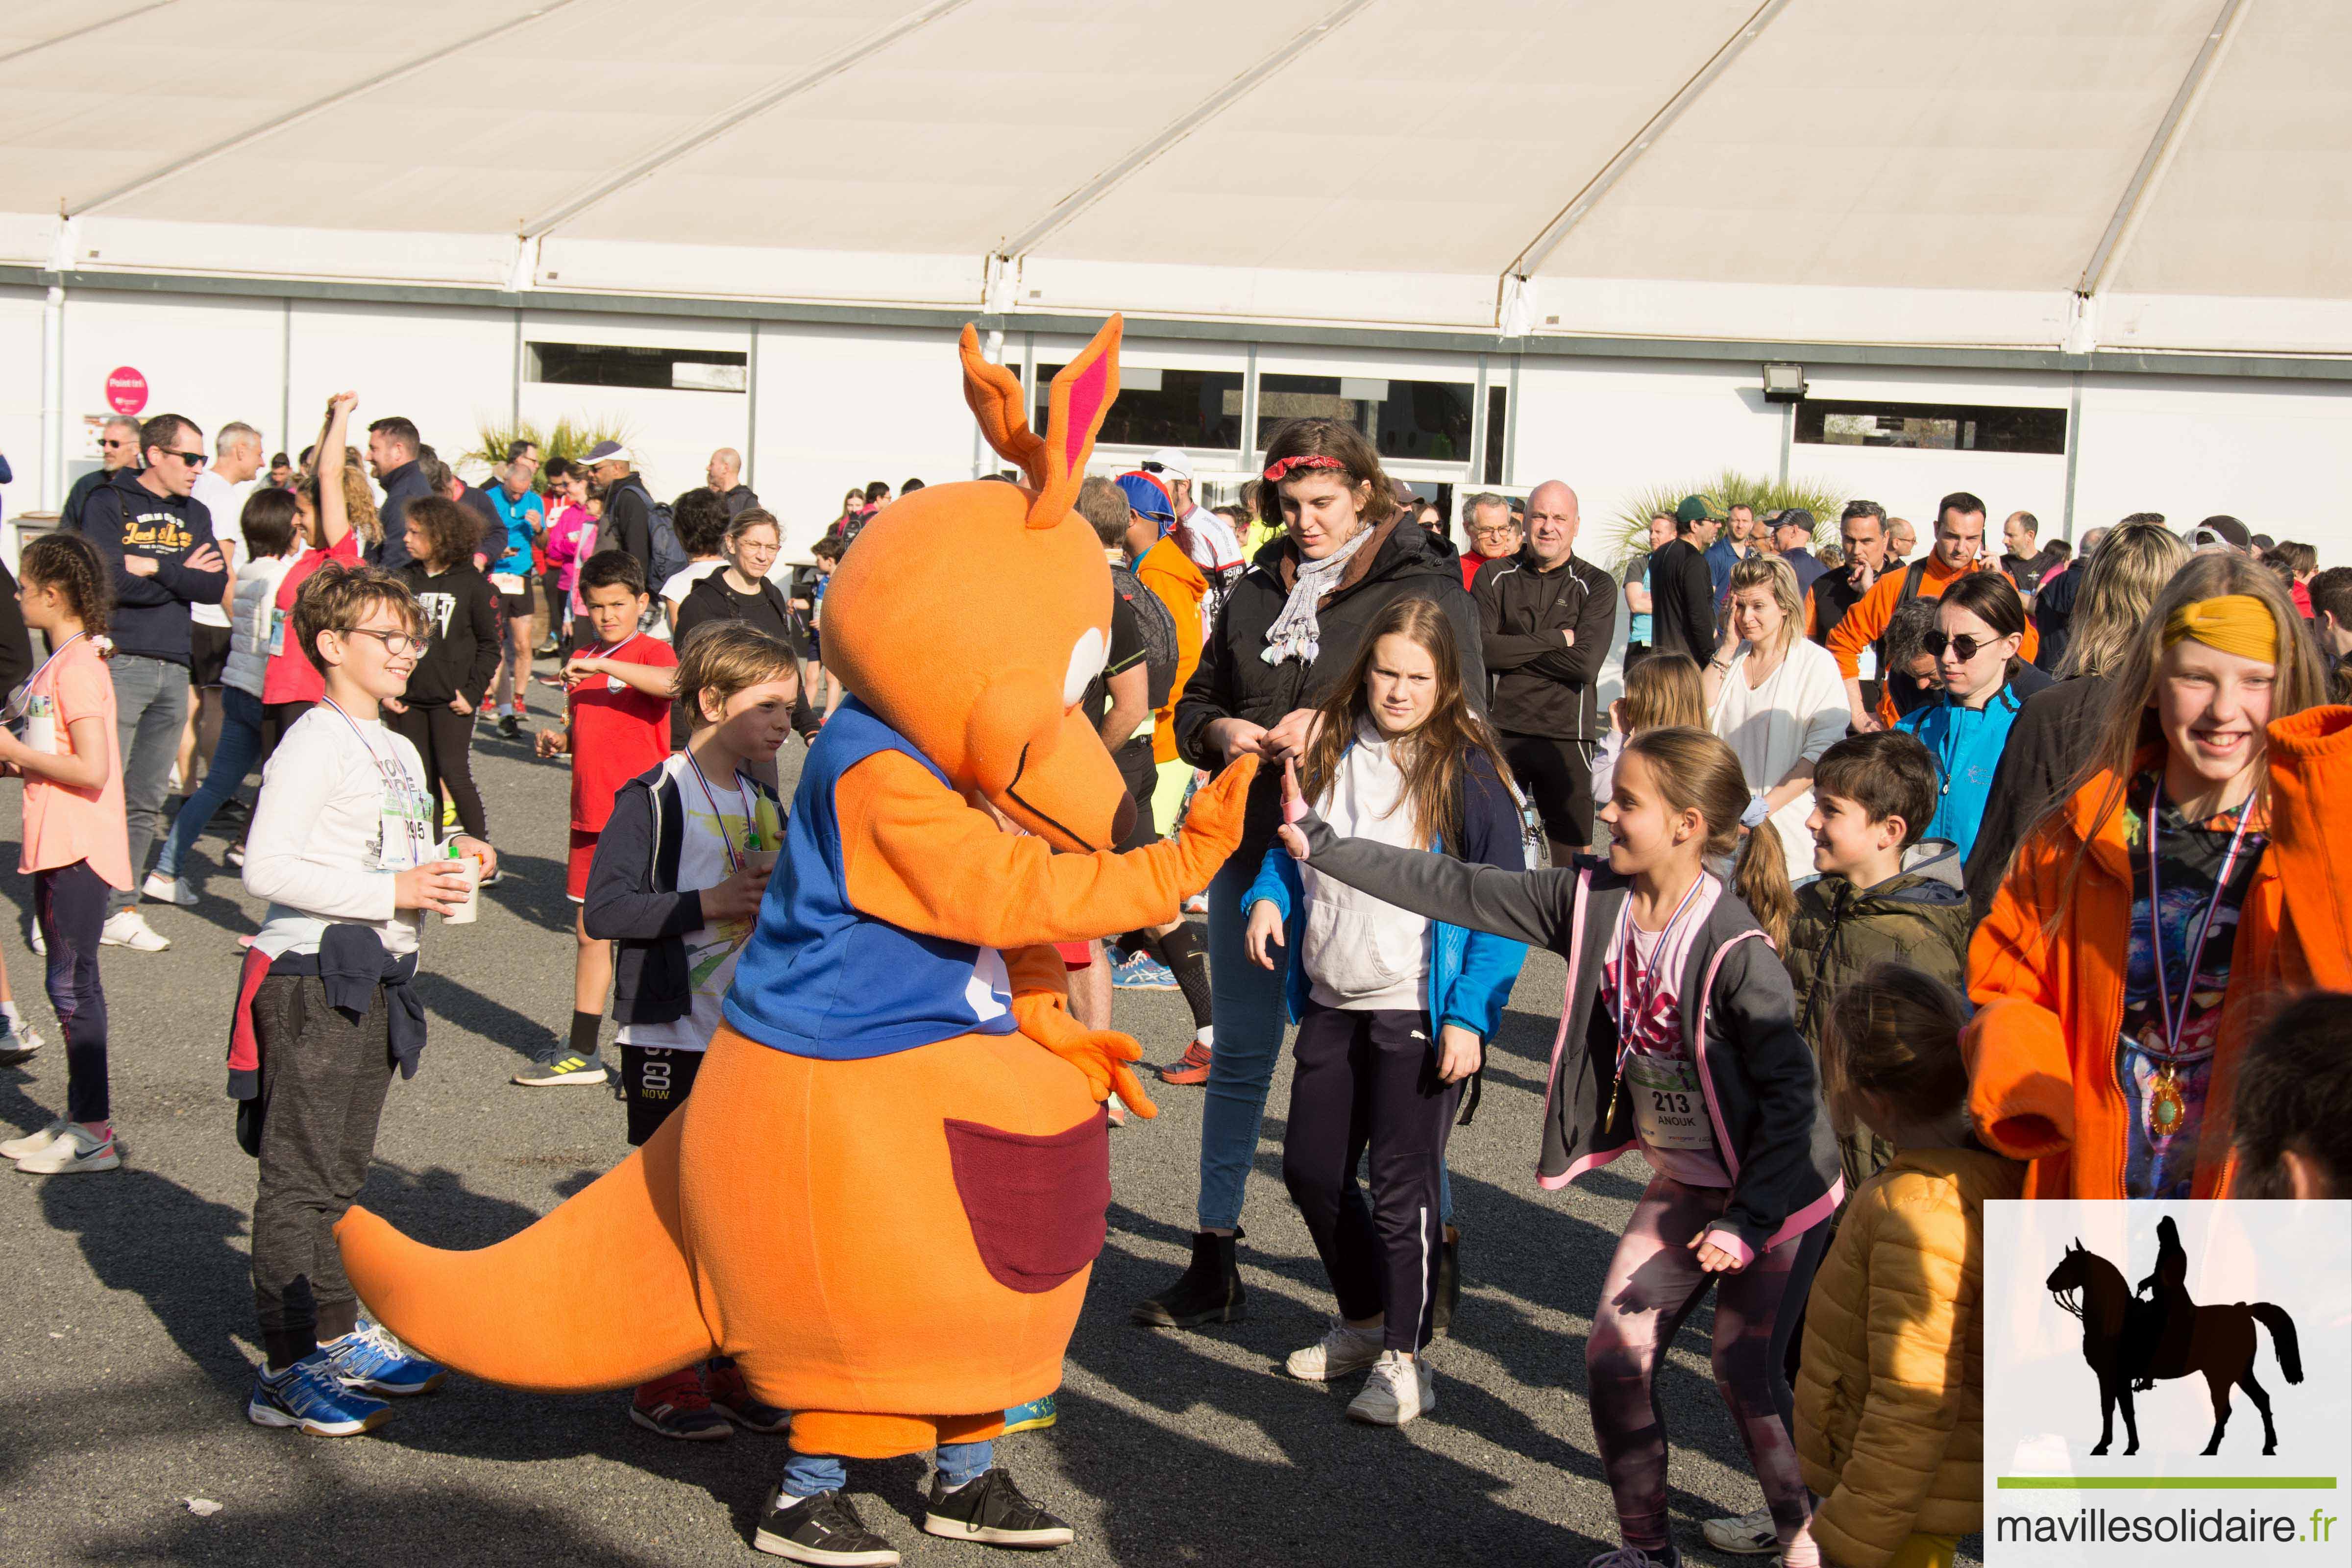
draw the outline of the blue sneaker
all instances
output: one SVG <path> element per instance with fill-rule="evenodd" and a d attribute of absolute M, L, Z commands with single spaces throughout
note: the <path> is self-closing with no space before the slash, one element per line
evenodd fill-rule
<path fill-rule="evenodd" d="M 1050 1394 L 1012 1408 L 1004 1413 L 1004 1434 L 1009 1436 L 1015 1433 L 1042 1429 L 1054 1426 L 1057 1420 L 1057 1409 L 1055 1396 Z"/>
<path fill-rule="evenodd" d="M 265 1365 L 257 1370 L 247 1413 L 252 1423 L 268 1427 L 296 1427 L 314 1436 L 349 1436 L 370 1431 L 390 1418 L 390 1405 L 368 1394 L 346 1387 L 335 1374 L 326 1353 L 319 1350 L 273 1377 Z"/>
<path fill-rule="evenodd" d="M 446 1371 L 437 1363 L 408 1352 L 383 1327 L 364 1318 L 351 1333 L 321 1346 L 331 1372 L 347 1388 L 380 1394 L 404 1395 L 421 1394 L 439 1386 Z"/>
<path fill-rule="evenodd" d="M 1164 964 L 1139 951 L 1130 954 L 1113 968 L 1112 983 L 1116 989 L 1128 989 L 1170 991 L 1178 989 L 1178 983 L 1171 970 Z"/>

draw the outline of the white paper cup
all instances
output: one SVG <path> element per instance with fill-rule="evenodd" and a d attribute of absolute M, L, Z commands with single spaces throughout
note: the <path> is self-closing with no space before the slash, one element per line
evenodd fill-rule
<path fill-rule="evenodd" d="M 462 903 L 455 910 L 444 915 L 444 924 L 471 924 L 478 920 L 482 861 L 477 857 L 469 854 L 457 858 L 453 864 L 461 868 L 467 881 L 467 894 Z"/>
<path fill-rule="evenodd" d="M 771 850 L 748 850 L 743 852 L 744 862 L 750 868 L 772 873 L 779 858 L 779 852 Z"/>

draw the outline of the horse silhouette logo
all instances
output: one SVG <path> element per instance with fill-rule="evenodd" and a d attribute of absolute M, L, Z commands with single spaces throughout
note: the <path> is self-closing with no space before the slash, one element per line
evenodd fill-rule
<path fill-rule="evenodd" d="M 2242 1388 L 2263 1416 L 2265 1456 L 2275 1455 L 2278 1442 L 2268 1394 L 2253 1375 L 2258 1323 L 2268 1329 L 2286 1383 L 2301 1384 L 2303 1373 L 2295 1325 L 2287 1311 L 2269 1302 L 2199 1306 L 2187 1293 L 2188 1258 L 2172 1216 L 2158 1220 L 2159 1248 L 2156 1267 L 2133 1291 L 2116 1265 L 2074 1240 L 2044 1282 L 2060 1308 L 2084 1323 L 2083 1355 L 2099 1380 L 2103 1433 L 2092 1454 L 2104 1457 L 2111 1446 L 2115 1409 L 2120 1405 L 2128 1435 L 2127 1456 L 2139 1451 L 2133 1394 L 2153 1388 L 2155 1382 L 2201 1374 L 2208 1385 L 2215 1420 L 2203 1456 L 2217 1454 L 2231 1414 L 2230 1384 Z"/>

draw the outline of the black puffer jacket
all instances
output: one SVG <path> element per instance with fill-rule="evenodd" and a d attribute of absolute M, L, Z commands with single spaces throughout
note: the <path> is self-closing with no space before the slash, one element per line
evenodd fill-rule
<path fill-rule="evenodd" d="M 1451 546 L 1402 519 L 1391 519 L 1360 550 L 1340 584 L 1318 607 L 1319 653 L 1313 664 L 1267 665 L 1261 657 L 1268 631 L 1280 615 L 1296 577 L 1297 548 L 1286 533 L 1261 550 L 1222 605 L 1198 666 L 1177 702 L 1174 714 L 1179 755 L 1197 767 L 1221 769 L 1226 758 L 1207 741 L 1207 727 L 1219 718 L 1242 718 L 1270 728 L 1297 708 L 1318 706 L 1351 668 L 1370 627 L 1390 605 L 1408 597 L 1427 597 L 1444 609 L 1456 638 L 1464 691 L 1483 716 L 1486 684 L 1477 607 L 1462 584 L 1459 559 Z M 1262 768 L 1253 785 L 1238 858 L 1254 868 L 1262 857 L 1278 822 L 1281 771 Z"/>

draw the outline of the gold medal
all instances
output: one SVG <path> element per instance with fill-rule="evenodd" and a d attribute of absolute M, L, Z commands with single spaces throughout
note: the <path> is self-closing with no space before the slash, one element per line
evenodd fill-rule
<path fill-rule="evenodd" d="M 2165 1062 L 2148 1084 L 2146 1114 L 2148 1131 L 2152 1138 L 2166 1139 L 2179 1131 L 2185 1118 L 2185 1101 L 2178 1083 L 2174 1063 Z"/>

